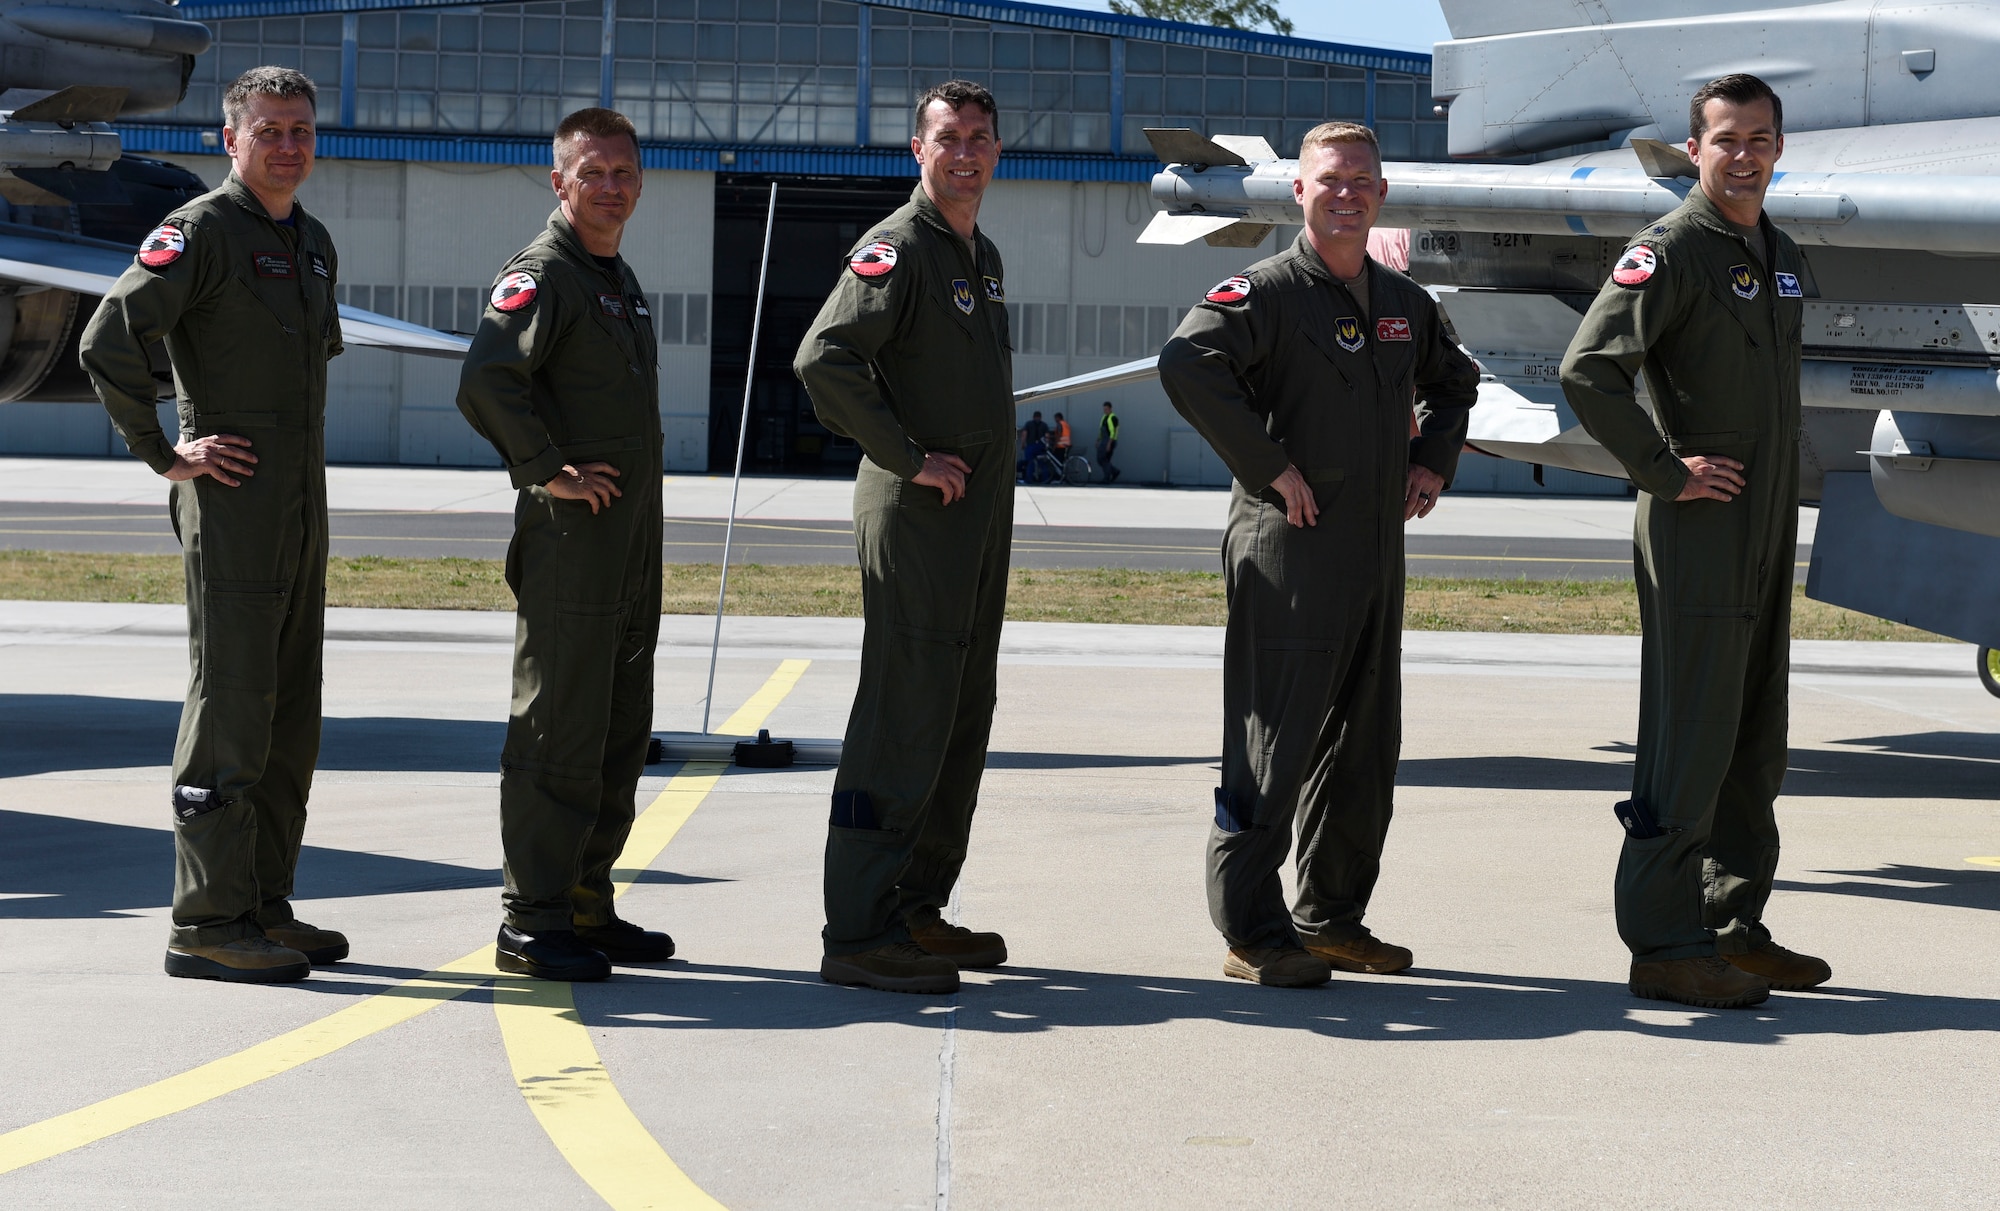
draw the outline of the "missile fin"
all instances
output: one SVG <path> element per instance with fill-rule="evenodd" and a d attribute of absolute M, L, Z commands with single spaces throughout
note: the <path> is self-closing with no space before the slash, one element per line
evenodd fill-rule
<path fill-rule="evenodd" d="M 1210 141 L 1236 154 L 1251 165 L 1278 159 L 1278 154 L 1262 136 L 1217 134 L 1212 136 Z"/>
<path fill-rule="evenodd" d="M 1633 138 L 1630 143 L 1642 169 L 1649 176 L 1657 179 L 1694 178 L 1698 176 L 1697 170 L 1682 148 L 1662 141 L 1648 138 Z"/>
<path fill-rule="evenodd" d="M 1237 225 L 1241 221 L 1238 215 L 1198 214 L 1177 214 L 1166 212 L 1157 212 L 1146 228 L 1137 238 L 1137 242 L 1143 244 L 1184 245 Z"/>
<path fill-rule="evenodd" d="M 1222 248 L 1253 248 L 1258 246 L 1274 231 L 1275 224 L 1253 223 L 1245 221 L 1209 233 L 1203 238 L 1208 246 Z"/>
<path fill-rule="evenodd" d="M 1145 134 L 1155 153 L 1165 163 L 1204 166 L 1247 166 L 1244 157 L 1191 129 L 1183 128 L 1145 128 Z"/>

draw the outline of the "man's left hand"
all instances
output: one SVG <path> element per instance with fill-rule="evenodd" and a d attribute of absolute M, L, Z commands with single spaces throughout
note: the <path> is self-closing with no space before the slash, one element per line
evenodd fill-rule
<path fill-rule="evenodd" d="M 1444 489 L 1444 482 L 1441 476 L 1426 467 L 1412 465 L 1408 470 L 1405 499 L 1405 521 L 1425 517 L 1431 512 Z"/>

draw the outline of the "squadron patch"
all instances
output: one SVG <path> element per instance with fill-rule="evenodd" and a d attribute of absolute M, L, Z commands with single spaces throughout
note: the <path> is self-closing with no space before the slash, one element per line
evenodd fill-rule
<path fill-rule="evenodd" d="M 1657 266 L 1657 256 L 1648 245 L 1638 244 L 1627 249 L 1615 266 L 1611 276 L 1613 281 L 1624 286 L 1633 287 L 1645 284 L 1655 273 Z"/>
<path fill-rule="evenodd" d="M 967 279 L 952 279 L 952 298 L 954 303 L 962 313 L 969 315 L 973 312 L 975 302 L 971 285 Z"/>
<path fill-rule="evenodd" d="M 1754 299 L 1759 292 L 1761 285 L 1751 268 L 1745 264 L 1730 266 L 1728 273 L 1731 289 L 1740 298 L 1746 300 Z"/>
<path fill-rule="evenodd" d="M 1340 316 L 1335 323 L 1334 332 L 1336 342 L 1343 350 L 1351 353 L 1360 351 L 1366 343 L 1361 321 L 1352 316 Z"/>
<path fill-rule="evenodd" d="M 1797 276 L 1789 273 L 1779 272 L 1774 274 L 1777 292 L 1780 297 L 1791 298 L 1802 298 L 1802 290 Z"/>
<path fill-rule="evenodd" d="M 985 284 L 986 296 L 990 302 L 1004 302 L 1004 290 L 999 279 L 986 275 L 983 279 Z"/>
<path fill-rule="evenodd" d="M 517 270 L 505 274 L 494 287 L 490 297 L 490 306 L 506 314 L 523 310 L 532 304 L 538 292 L 536 280 L 527 272 Z"/>
<path fill-rule="evenodd" d="M 140 245 L 137 254 L 140 262 L 151 268 L 164 268 L 181 258 L 186 246 L 186 237 L 181 228 L 173 224 L 162 224 L 151 232 Z"/>
<path fill-rule="evenodd" d="M 1377 320 L 1376 339 L 1380 342 L 1408 342 L 1412 340 L 1411 326 L 1406 317 L 1388 317 Z"/>
<path fill-rule="evenodd" d="M 1226 279 L 1215 286 L 1205 296 L 1206 301 L 1218 303 L 1235 303 L 1243 301 L 1251 291 L 1251 283 L 1247 276 L 1237 275 Z"/>
<path fill-rule="evenodd" d="M 895 245 L 887 240 L 878 239 L 857 251 L 850 257 L 849 268 L 863 278 L 877 278 L 887 275 L 896 265 L 898 254 Z"/>

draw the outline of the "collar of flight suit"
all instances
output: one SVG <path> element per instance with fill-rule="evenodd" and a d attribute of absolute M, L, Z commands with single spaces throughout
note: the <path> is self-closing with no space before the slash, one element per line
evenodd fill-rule
<path fill-rule="evenodd" d="M 1333 274 L 1309 239 L 1305 231 L 1301 230 L 1293 246 L 1293 260 L 1304 272 L 1338 289 L 1353 300 L 1343 281 Z M 1376 300 L 1380 279 L 1374 258 L 1364 253 L 1364 274 L 1368 281 L 1370 311 L 1379 310 Z"/>
<path fill-rule="evenodd" d="M 911 200 L 916 206 L 918 216 L 947 236 L 959 247 L 965 249 L 977 263 L 981 232 L 976 223 L 973 238 L 969 242 L 955 230 L 928 194 L 920 181 L 913 191 Z"/>
<path fill-rule="evenodd" d="M 1682 206 L 1697 225 L 1737 242 L 1744 242 L 1745 238 L 1735 228 L 1697 183 Z M 1778 246 L 1767 211 L 1760 209 L 1757 225 L 1767 244 L 1774 254 Z"/>
<path fill-rule="evenodd" d="M 622 254 L 617 255 L 615 268 L 607 268 L 599 264 L 594 255 L 589 252 L 558 205 L 549 218 L 548 228 L 561 251 L 573 262 L 615 283 L 620 294 L 625 291 Z"/>
<path fill-rule="evenodd" d="M 220 188 L 234 203 L 282 231 L 287 227 L 273 218 L 261 200 L 241 179 L 232 168 Z M 298 198 L 294 194 L 291 230 L 296 235 L 304 231 L 307 212 Z"/>

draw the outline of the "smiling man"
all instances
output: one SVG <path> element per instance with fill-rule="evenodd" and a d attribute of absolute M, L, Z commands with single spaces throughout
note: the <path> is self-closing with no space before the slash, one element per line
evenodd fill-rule
<path fill-rule="evenodd" d="M 652 726 L 653 661 L 661 610 L 662 456 L 656 338 L 642 288 L 618 251 L 644 185 L 636 130 L 626 116 L 591 107 L 566 116 L 555 131 L 550 179 L 558 204 L 542 234 L 501 268 L 462 369 L 458 406 L 477 431 L 494 445 L 519 493 L 505 575 L 518 600 L 512 708 L 502 753 L 500 802 L 505 884 L 496 955 L 501 970 L 559 981 L 608 977 L 612 963 L 662 962 L 675 952 L 672 938 L 616 916 L 610 873 L 631 829 Z"/>
<path fill-rule="evenodd" d="M 1400 740 L 1400 664 L 1405 522 L 1428 515 L 1455 470 L 1477 388 L 1477 370 L 1450 337 L 1435 303 L 1415 282 L 1367 257 L 1368 234 L 1387 192 L 1375 134 L 1365 126 L 1334 121 L 1304 136 L 1294 188 L 1306 225 L 1294 246 L 1214 286 L 1160 353 L 1161 378 L 1171 401 L 1228 464 L 1235 481 L 1223 545 L 1227 600 L 1223 754 L 1206 866 L 1211 916 L 1228 944 L 1224 974 L 1264 984 L 1302 986 L 1326 983 L 1332 968 L 1379 975 L 1409 967 L 1411 951 L 1375 939 L 1363 923 L 1390 819 Z M 1288 911 L 1278 876 L 1296 824 L 1299 834 L 1298 899 Z M 1412 399 L 1418 403 L 1418 434 L 1410 436 Z"/>
<path fill-rule="evenodd" d="M 834 787 L 826 855 L 823 979 L 904 993 L 956 991 L 961 967 L 997 967 L 1008 955 L 1000 934 L 968 930 L 942 918 L 966 856 L 996 700 L 996 669 L 1010 558 L 1015 458 L 1011 366 L 1001 258 L 976 221 L 1001 152 L 993 95 L 975 83 L 952 81 L 930 88 L 917 102 L 911 146 L 921 177 L 909 203 L 876 225 L 853 247 L 835 288 L 800 345 L 794 364 L 824 425 L 857 441 L 864 452 L 854 494 L 855 533 L 863 578 L 864 639 L 859 682 Z"/>
<path fill-rule="evenodd" d="M 81 340 L 81 362 L 129 449 L 171 483 L 170 507 L 184 553 L 192 671 L 174 755 L 172 801 L 176 863 L 167 974 L 236 982 L 294 981 L 349 954 L 345 936 L 298 922 L 289 904 L 319 747 L 327 529 L 323 434 L 327 360 L 342 350 L 334 294 L 338 260 L 327 230 L 294 199 L 314 164 L 316 91 L 308 77 L 288 68 L 259 66 L 238 77 L 225 91 L 223 143 L 232 165 L 224 185 L 172 213 L 150 234 L 92 318 Z M 177 397 L 178 442 L 162 431 L 154 401 L 166 386 L 150 369 L 147 345 L 163 340 Z"/>
<path fill-rule="evenodd" d="M 1635 995 L 1718 1008 L 1760 1004 L 1772 989 L 1803 989 L 1831 978 L 1827 963 L 1777 945 L 1761 921 L 1780 853 L 1773 806 L 1787 766 L 1789 624 L 1796 549 L 1802 300 L 1809 277 L 1797 245 L 1763 214 L 1763 200 L 1783 148 L 1781 101 L 1763 80 L 1742 73 L 1712 80 L 1692 98 L 1688 145 L 1700 182 L 1680 207 L 1630 241 L 1572 341 L 1561 371 L 1564 391 L 1586 429 L 1623 464 L 1640 490 L 1634 552 L 1643 630 L 1640 714 L 1633 796 L 1616 810 L 1627 833 L 1616 876 L 1617 927 L 1634 956 L 1628 984 Z M 1641 369 L 1651 390 L 1651 415 L 1636 399 Z"/>

